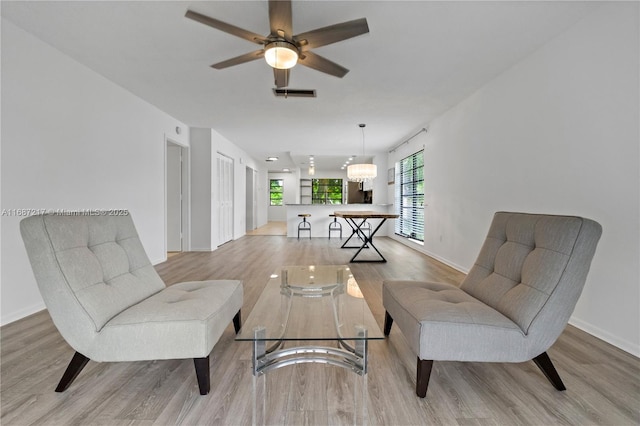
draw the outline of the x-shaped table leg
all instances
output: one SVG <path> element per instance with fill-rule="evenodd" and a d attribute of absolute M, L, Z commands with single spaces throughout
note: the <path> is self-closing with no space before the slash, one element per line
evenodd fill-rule
<path fill-rule="evenodd" d="M 365 221 L 365 220 L 357 224 L 353 218 L 345 218 L 346 220 L 354 230 L 354 232 L 349 238 L 356 234 L 362 237 L 363 244 L 359 247 L 345 247 L 347 241 L 343 244 L 342 248 L 358 248 L 357 252 L 354 255 L 349 262 L 356 263 L 363 263 L 382 262 L 386 262 L 385 258 L 375 246 L 373 243 L 374 236 L 387 219 L 383 217 L 381 221 L 378 225 L 371 233 L 368 237 L 360 228 Z M 356 258 L 364 248 L 369 248 L 369 247 L 373 248 L 381 258 L 378 260 L 356 260 Z"/>

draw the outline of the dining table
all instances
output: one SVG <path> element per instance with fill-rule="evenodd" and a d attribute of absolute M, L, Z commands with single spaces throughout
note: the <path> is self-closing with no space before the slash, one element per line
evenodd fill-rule
<path fill-rule="evenodd" d="M 375 235 L 387 219 L 394 219 L 399 217 L 398 214 L 370 211 L 334 211 L 336 217 L 343 218 L 352 229 L 352 233 L 342 245 L 341 248 L 350 249 L 356 248 L 358 249 L 349 262 L 355 263 L 362 262 L 386 262 L 386 259 L 374 244 L 373 241 Z M 379 259 L 358 259 L 358 257 L 364 249 L 372 248 L 378 255 Z M 363 229 L 366 223 L 373 219 L 379 219 L 377 226 L 371 228 L 371 232 L 368 234 Z M 349 245 L 353 238 L 361 241 L 361 245 Z"/>

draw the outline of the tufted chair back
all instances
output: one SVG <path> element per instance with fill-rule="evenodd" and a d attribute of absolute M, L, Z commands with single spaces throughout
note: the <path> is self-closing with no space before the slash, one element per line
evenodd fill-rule
<path fill-rule="evenodd" d="M 21 221 L 21 231 L 43 299 L 55 324 L 65 339 L 75 348 L 80 351 L 109 320 L 121 312 L 165 288 L 165 285 L 149 261 L 134 226 L 131 216 L 85 216 L 39 215 Z"/>
<path fill-rule="evenodd" d="M 597 243 L 601 234 L 601 226 L 592 220 L 576 217 L 497 212 L 476 262 L 461 285 L 461 289 L 502 313 L 518 325 L 526 335 L 534 339 L 539 339 L 541 347 L 551 345 L 563 330 L 581 293 Z"/>

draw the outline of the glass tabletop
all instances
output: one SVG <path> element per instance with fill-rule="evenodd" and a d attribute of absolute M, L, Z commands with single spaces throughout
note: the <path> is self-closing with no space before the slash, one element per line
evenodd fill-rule
<path fill-rule="evenodd" d="M 384 336 L 371 312 L 349 267 L 345 265 L 311 265 L 307 266 L 285 266 L 278 269 L 273 273 L 253 309 L 235 338 L 239 341 L 316 340 L 361 340 L 384 339 Z"/>

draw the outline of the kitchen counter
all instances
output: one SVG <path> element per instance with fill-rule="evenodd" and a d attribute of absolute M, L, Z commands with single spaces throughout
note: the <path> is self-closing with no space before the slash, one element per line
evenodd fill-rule
<path fill-rule="evenodd" d="M 393 204 L 290 204 L 286 204 L 287 230 L 287 237 L 292 237 L 297 238 L 297 231 L 298 223 L 303 220 L 297 214 L 311 214 L 306 220 L 311 223 L 311 238 L 319 237 L 327 239 L 329 222 L 333 222 L 333 218 L 328 216 L 336 211 L 342 211 L 346 210 L 353 211 L 374 211 L 382 213 L 393 213 Z M 347 238 L 350 233 L 350 228 L 343 218 L 336 219 L 343 225 L 343 238 Z M 377 236 L 384 236 L 388 235 L 387 228 L 389 224 L 385 224 L 378 232 Z M 301 233 L 301 239 L 309 237 L 308 231 Z M 339 239 L 338 234 L 333 232 L 331 239 Z M 391 227 L 389 232 L 394 232 Z"/>

